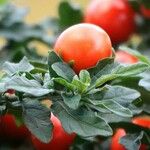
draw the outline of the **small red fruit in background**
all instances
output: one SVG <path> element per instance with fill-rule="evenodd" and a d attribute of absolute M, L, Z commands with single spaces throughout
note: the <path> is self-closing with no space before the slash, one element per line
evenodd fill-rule
<path fill-rule="evenodd" d="M 111 144 L 111 150 L 125 150 L 124 146 L 119 143 L 120 138 L 126 135 L 126 133 L 124 129 L 118 129 L 112 139 Z"/>
<path fill-rule="evenodd" d="M 15 94 L 15 90 L 11 89 L 10 89 L 6 91 L 6 93 L 11 94 Z"/>
<path fill-rule="evenodd" d="M 149 9 L 142 5 L 141 8 L 141 12 L 144 17 L 150 19 L 150 7 Z"/>
<path fill-rule="evenodd" d="M 32 136 L 32 141 L 36 149 L 37 150 L 68 150 L 71 144 L 72 144 L 75 137 L 75 134 L 70 134 L 66 133 L 62 127 L 61 122 L 53 115 L 51 115 L 51 120 L 53 124 L 54 128 L 53 129 L 53 136 L 51 142 L 47 144 L 43 143 L 36 138 L 37 137 Z"/>
<path fill-rule="evenodd" d="M 126 135 L 126 133 L 124 129 L 118 129 L 112 138 L 111 145 L 111 150 L 125 150 L 124 146 L 119 143 L 119 139 L 122 137 Z M 135 118 L 131 121 L 135 124 L 143 127 L 150 128 L 150 118 L 148 117 L 138 117 L 136 118 Z M 143 144 L 142 144 L 140 148 L 140 150 L 147 150 L 147 146 Z"/>
<path fill-rule="evenodd" d="M 115 60 L 120 63 L 127 64 L 133 64 L 138 62 L 138 58 L 137 58 L 134 56 L 124 51 L 119 50 L 119 51 L 116 52 L 116 56 Z"/>
<path fill-rule="evenodd" d="M 18 126 L 17 125 L 15 119 L 15 117 L 14 116 L 10 114 L 6 114 L 6 115 L 0 117 L 0 138 L 8 140 L 22 140 L 30 136 L 30 132 L 28 130 L 24 125 Z"/>
<path fill-rule="evenodd" d="M 85 69 L 92 67 L 96 65 L 98 61 L 104 58 L 109 57 L 112 55 L 112 47 L 110 39 L 108 35 L 104 30 L 97 26 L 96 25 L 88 24 L 82 23 L 84 24 L 78 24 L 71 27 L 65 30 L 58 38 L 55 44 L 54 49 L 62 58 L 65 62 L 74 61 L 73 69 L 78 73 L 80 70 Z"/>
<path fill-rule="evenodd" d="M 132 122 L 137 125 L 139 125 L 143 127 L 145 127 L 150 129 L 150 117 L 137 117 L 133 119 Z"/>
<path fill-rule="evenodd" d="M 113 44 L 117 44 L 126 41 L 135 30 L 136 26 L 135 21 L 135 14 L 128 1 L 126 0 L 92 0 L 87 9 L 85 13 L 85 22 L 97 25 L 101 27 L 107 32 L 111 39 Z"/>

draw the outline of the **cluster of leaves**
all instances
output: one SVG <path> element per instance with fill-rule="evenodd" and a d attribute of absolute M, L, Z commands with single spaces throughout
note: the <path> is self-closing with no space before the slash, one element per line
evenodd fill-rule
<path fill-rule="evenodd" d="M 50 120 L 51 111 L 61 122 L 64 129 L 69 133 L 75 133 L 84 139 L 89 140 L 94 140 L 96 136 L 110 137 L 115 129 L 122 127 L 130 134 L 121 141 L 125 146 L 131 144 L 137 144 L 135 139 L 142 140 L 146 143 L 149 143 L 150 134 L 149 130 L 132 124 L 130 119 L 135 115 L 149 113 L 149 111 L 144 110 L 142 105 L 146 103 L 142 96 L 143 92 L 140 91 L 141 87 L 147 95 L 150 86 L 149 77 L 145 75 L 147 70 L 149 69 L 150 63 L 145 57 L 138 53 L 137 54 L 141 62 L 133 65 L 129 65 L 125 66 L 118 63 L 114 62 L 114 58 L 109 58 L 102 60 L 94 67 L 87 70 L 81 70 L 78 76 L 69 65 L 62 61 L 62 59 L 53 51 L 49 51 L 48 64 L 43 64 L 36 62 L 30 62 L 25 56 L 20 62 L 16 64 L 8 62 L 4 62 L 3 69 L 4 73 L 0 80 L 0 111 L 1 115 L 10 112 L 15 114 L 16 111 L 20 111 L 18 118 L 21 118 L 32 133 L 43 142 L 50 142 L 53 126 Z M 48 99 L 52 102 L 52 106 L 49 108 L 41 104 L 44 99 Z M 16 95 L 11 96 L 7 94 L 7 89 L 13 89 L 16 91 Z M 130 86 L 132 82 L 138 84 L 135 86 Z M 87 142 L 83 142 L 83 146 L 88 143 Z M 130 138 L 134 139 L 132 140 L 127 141 Z M 135 143 L 130 143 L 134 140 Z M 141 144 L 138 141 L 138 146 Z"/>

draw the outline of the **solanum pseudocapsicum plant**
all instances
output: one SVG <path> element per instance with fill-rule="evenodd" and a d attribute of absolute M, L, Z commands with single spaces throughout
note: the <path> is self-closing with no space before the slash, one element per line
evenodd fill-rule
<path fill-rule="evenodd" d="M 127 141 L 121 143 L 126 146 L 131 144 L 140 145 L 135 139 L 141 140 L 144 144 L 149 145 L 149 140 L 150 132 L 148 128 L 143 128 L 131 123 L 132 116 L 139 115 L 146 113 L 149 114 L 149 110 L 144 107 L 149 105 L 149 101 L 144 97 L 147 97 L 149 93 L 149 83 L 148 70 L 150 66 L 150 61 L 137 52 L 134 52 L 140 61 L 141 62 L 131 65 L 122 65 L 114 61 L 114 57 L 105 58 L 100 60 L 95 67 L 90 68 L 87 70 L 81 70 L 77 75 L 70 65 L 63 61 L 54 51 L 49 51 L 48 63 L 44 64 L 37 62 L 29 61 L 25 56 L 20 62 L 16 64 L 8 62 L 4 62 L 3 69 L 4 73 L 0 79 L 0 109 L 1 115 L 5 115 L 5 113 L 10 112 L 15 114 L 14 112 L 19 111 L 20 116 L 29 130 L 41 141 L 47 143 L 51 140 L 52 136 L 53 125 L 50 120 L 51 112 L 60 120 L 65 131 L 69 133 L 74 133 L 86 140 L 95 139 L 99 136 L 107 138 L 113 135 L 113 131 L 117 128 L 124 128 L 130 136 L 126 137 Z M 16 91 L 15 97 L 9 97 L 5 94 L 8 89 L 12 89 Z M 45 107 L 41 102 L 46 99 L 49 99 L 52 103 L 50 108 Z"/>

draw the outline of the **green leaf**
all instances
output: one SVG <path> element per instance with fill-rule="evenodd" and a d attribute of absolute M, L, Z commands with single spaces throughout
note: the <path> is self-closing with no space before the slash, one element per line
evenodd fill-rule
<path fill-rule="evenodd" d="M 105 118 L 103 119 L 108 123 L 112 123 L 125 122 L 125 121 L 128 122 L 130 121 L 130 118 L 120 116 L 113 113 L 109 111 L 109 112 L 104 113 L 98 112 L 98 116 L 99 114 L 101 118 Z"/>
<path fill-rule="evenodd" d="M 4 77 L 5 73 L 2 71 L 0 71 L 0 80 Z"/>
<path fill-rule="evenodd" d="M 53 90 L 52 89 L 48 89 L 43 87 L 42 86 L 40 83 L 35 80 L 29 80 L 25 77 L 23 76 L 13 76 L 8 82 L 7 81 L 5 87 L 6 85 L 7 89 L 13 89 L 20 92 L 24 92 L 30 94 L 34 96 L 41 96 L 47 94 L 51 92 L 53 92 Z"/>
<path fill-rule="evenodd" d="M 3 70 L 9 75 L 11 76 L 12 75 L 18 72 L 27 72 L 31 71 L 34 67 L 29 63 L 29 61 L 25 56 L 18 64 L 7 62 L 5 62 L 3 66 Z"/>
<path fill-rule="evenodd" d="M 101 86 L 105 83 L 112 80 L 117 78 L 119 76 L 115 74 L 108 74 L 110 75 L 105 75 L 100 77 L 100 78 L 96 80 L 95 87 L 97 87 Z"/>
<path fill-rule="evenodd" d="M 133 116 L 131 111 L 129 109 L 122 106 L 118 103 L 115 101 L 110 101 L 112 100 L 108 101 L 103 101 L 102 103 L 104 106 L 105 107 L 112 112 L 120 116 L 125 117 L 132 117 Z"/>
<path fill-rule="evenodd" d="M 20 101 L 18 100 L 16 101 L 10 102 L 11 106 L 16 109 L 20 107 L 22 107 L 22 105 Z"/>
<path fill-rule="evenodd" d="M 149 103 L 145 103 L 144 105 L 143 103 L 143 108 L 142 108 L 144 112 L 147 112 L 145 113 L 150 114 L 150 110 L 149 107 L 150 109 L 150 104 Z"/>
<path fill-rule="evenodd" d="M 1 82 L 3 83 L 0 83 L 0 93 L 4 92 L 8 89 L 5 88 L 5 83 Z"/>
<path fill-rule="evenodd" d="M 132 117 L 133 115 L 131 110 L 130 112 L 130 109 L 124 107 L 115 101 L 108 100 L 107 102 L 107 100 L 105 101 L 101 100 L 103 101 L 90 101 L 91 104 L 85 104 L 88 106 L 92 109 L 96 110 L 97 111 L 101 114 L 103 115 L 101 116 L 105 116 L 105 114 L 113 115 L 108 113 L 110 113 L 110 111 L 115 114 L 116 114 L 118 118 L 120 116 L 123 117 Z M 106 118 L 105 120 L 107 120 Z"/>
<path fill-rule="evenodd" d="M 48 65 L 51 78 L 54 77 L 58 77 L 58 76 L 52 68 L 51 66 L 53 66 L 51 65 L 57 62 L 62 62 L 62 59 L 52 50 L 50 51 L 49 52 L 48 61 Z"/>
<path fill-rule="evenodd" d="M 137 99 L 140 95 L 140 93 L 138 91 L 128 88 L 120 86 L 106 86 L 107 89 L 105 89 L 102 91 L 98 92 L 94 94 L 89 95 L 89 99 L 91 99 L 94 104 L 97 105 L 101 104 L 101 101 L 113 101 L 125 106 L 128 105 L 133 102 L 133 100 Z"/>
<path fill-rule="evenodd" d="M 81 93 L 85 92 L 88 86 L 88 84 L 86 84 L 80 81 L 77 75 L 75 75 L 73 79 L 72 84 L 75 86 L 79 93 Z"/>
<path fill-rule="evenodd" d="M 48 70 L 43 69 L 39 68 L 35 68 L 29 73 L 34 74 L 35 74 L 39 73 L 44 74 L 48 72 Z"/>
<path fill-rule="evenodd" d="M 6 91 L 7 90 L 6 83 L 7 82 L 9 82 L 10 78 L 9 77 L 5 77 L 4 75 L 4 77 L 0 79 L 0 93 L 2 93 Z"/>
<path fill-rule="evenodd" d="M 139 85 L 140 86 L 144 88 L 148 91 L 150 91 L 150 78 L 144 78 L 140 80 Z"/>
<path fill-rule="evenodd" d="M 103 76 L 109 74 L 111 74 L 112 70 L 113 70 L 119 65 L 116 63 L 114 63 L 114 58 L 106 58 L 108 59 L 104 59 L 98 62 L 98 63 L 95 67 L 88 69 L 88 71 L 90 74 L 92 81 L 92 82 L 96 80 L 102 76 L 103 74 Z"/>
<path fill-rule="evenodd" d="M 30 72 L 34 74 L 37 73 L 47 73 L 48 71 L 48 65 L 43 62 L 31 61 L 30 62 L 34 67 L 34 69 Z"/>
<path fill-rule="evenodd" d="M 50 77 L 49 73 L 46 73 L 44 77 L 43 84 L 44 82 L 43 87 L 48 88 L 48 89 L 53 88 L 54 83 L 53 82 L 51 78 Z"/>
<path fill-rule="evenodd" d="M 64 93 L 61 94 L 61 95 L 63 99 L 65 104 L 72 109 L 77 109 L 79 107 L 79 103 L 81 99 L 81 95 L 79 94 L 75 95 L 71 95 Z"/>
<path fill-rule="evenodd" d="M 72 91 L 74 91 L 76 88 L 76 86 L 70 83 L 64 79 L 62 78 L 55 78 L 52 80 L 62 85 L 68 89 Z"/>
<path fill-rule="evenodd" d="M 33 134 L 41 141 L 45 143 L 47 143 L 51 140 L 52 136 L 52 132 L 53 126 L 50 120 L 50 110 L 44 106 L 39 103 L 35 98 L 35 100 L 26 98 L 23 102 L 23 116 L 25 124 L 27 127 L 31 132 Z"/>
<path fill-rule="evenodd" d="M 7 109 L 6 110 L 6 105 L 5 104 L 1 105 L 0 103 L 0 116 L 5 113 Z"/>
<path fill-rule="evenodd" d="M 88 107 L 93 110 L 96 110 L 98 112 L 106 114 L 104 113 L 110 113 L 110 111 L 103 106 L 103 105 L 99 103 L 98 106 L 97 104 L 96 106 L 94 102 L 89 100 L 90 99 L 85 99 L 87 100 L 83 102 L 86 103 L 86 108 L 87 107 Z M 88 102 L 86 102 L 86 101 L 87 101 Z"/>
<path fill-rule="evenodd" d="M 60 62 L 57 62 L 52 65 L 52 69 L 57 73 L 57 75 L 65 79 L 70 82 L 71 82 L 74 76 L 75 76 L 75 72 L 70 68 L 68 64 Z"/>
<path fill-rule="evenodd" d="M 115 62 L 114 64 L 114 59 L 110 58 L 109 59 L 105 59 L 99 62 L 95 68 L 92 68 L 88 70 L 90 73 L 92 79 L 92 83 L 89 89 L 89 92 L 96 87 L 97 87 L 101 86 L 109 81 L 111 81 L 115 79 L 121 78 L 125 78 L 130 77 L 134 75 L 136 75 L 145 71 L 148 69 L 148 65 L 146 64 L 142 64 L 142 63 L 126 66 L 121 65 Z"/>
<path fill-rule="evenodd" d="M 72 4 L 66 1 L 62 1 L 64 2 L 61 2 L 58 9 L 59 17 L 60 18 L 59 22 L 61 29 L 64 29 L 71 26 L 75 24 L 81 23 L 83 19 L 83 15 L 81 10 L 79 6 L 75 5 Z"/>
<path fill-rule="evenodd" d="M 136 64 L 125 66 L 120 67 L 113 72 L 114 74 L 118 74 L 120 77 L 129 76 L 138 75 L 136 74 L 142 73 L 148 69 L 148 65 L 143 63 L 139 63 L 137 64 Z"/>
<path fill-rule="evenodd" d="M 120 139 L 120 143 L 128 150 L 136 150 L 140 149 L 141 141 L 141 140 L 143 137 L 143 132 L 139 133 L 141 134 L 137 133 L 133 134 L 128 134 L 124 136 Z"/>
<path fill-rule="evenodd" d="M 72 133 L 72 132 L 76 133 L 81 136 L 85 137 L 98 136 L 96 135 L 108 136 L 112 135 L 112 131 L 108 124 L 102 119 L 99 117 L 94 113 L 90 111 L 86 111 L 85 109 L 81 109 L 81 108 L 75 111 L 70 109 L 64 104 L 60 102 L 58 102 L 53 105 L 52 106 L 52 110 L 53 110 L 55 115 L 59 118 L 62 123 L 63 127 L 68 133 Z"/>
<path fill-rule="evenodd" d="M 89 72 L 85 70 L 81 70 L 79 74 L 80 81 L 88 85 L 90 85 L 91 80 Z"/>

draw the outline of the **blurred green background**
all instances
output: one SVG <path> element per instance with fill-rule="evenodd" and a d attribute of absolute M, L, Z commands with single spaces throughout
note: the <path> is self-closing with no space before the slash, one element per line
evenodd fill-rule
<path fill-rule="evenodd" d="M 57 16 L 57 10 L 59 3 L 62 0 L 42 0 L 44 1 L 38 0 L 13 0 L 13 4 L 14 3 L 19 6 L 28 7 L 30 12 L 29 13 L 26 19 L 27 22 L 30 23 L 35 23 L 39 21 L 47 16 Z M 90 0 L 69 0 L 70 3 L 70 1 L 80 5 L 83 8 L 85 8 L 87 4 Z"/>
<path fill-rule="evenodd" d="M 42 0 L 44 1 L 38 0 L 12 0 L 12 4 L 13 3 L 18 6 L 25 7 L 27 7 L 29 12 L 26 18 L 26 22 L 30 24 L 38 23 L 39 22 L 44 19 L 48 16 L 57 17 L 58 13 L 58 6 L 61 1 L 62 0 Z M 42 55 L 46 56 L 49 49 L 50 48 L 41 43 L 37 42 L 34 42 L 35 46 L 37 49 L 39 54 Z M 84 10 L 84 9 L 87 5 L 90 0 L 69 0 L 69 2 L 73 2 L 78 5 Z M 3 44 L 4 42 L 5 41 L 1 39 L 0 42 L 1 43 Z"/>

